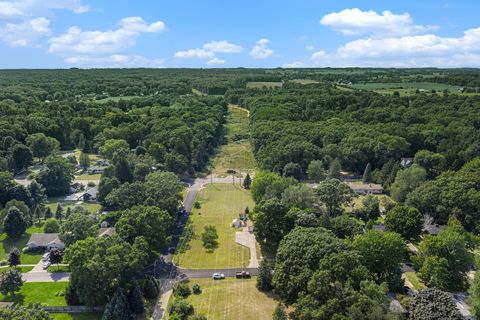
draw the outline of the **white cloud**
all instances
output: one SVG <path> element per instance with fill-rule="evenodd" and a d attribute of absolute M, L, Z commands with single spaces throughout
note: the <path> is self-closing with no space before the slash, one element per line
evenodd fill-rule
<path fill-rule="evenodd" d="M 267 47 L 270 42 L 270 40 L 263 38 L 258 41 L 257 41 L 255 46 L 254 46 L 250 52 L 250 54 L 253 58 L 258 59 L 264 59 L 274 54 L 274 50 L 270 49 Z"/>
<path fill-rule="evenodd" d="M 286 63 L 281 67 L 286 68 L 299 68 L 306 67 L 305 63 L 304 63 L 300 61 L 296 61 L 291 63 Z"/>
<path fill-rule="evenodd" d="M 22 47 L 29 46 L 34 44 L 36 40 L 46 35 L 50 34 L 50 27 L 49 29 L 50 20 L 42 17 L 40 18 L 36 18 L 28 21 L 17 23 L 8 23 L 0 28 L 0 40 L 6 42 L 9 46 L 16 47 Z"/>
<path fill-rule="evenodd" d="M 142 33 L 149 32 L 162 32 L 165 28 L 164 23 L 160 21 L 150 24 L 146 24 L 142 18 L 138 17 L 129 17 L 121 20 L 119 28 L 115 30 L 101 31 L 83 31 L 77 26 L 70 27 L 66 33 L 57 37 L 53 37 L 49 40 L 50 46 L 48 52 L 63 56 L 67 56 L 73 53 L 76 54 L 95 55 L 104 54 L 114 54 L 126 49 L 135 45 L 137 39 Z"/>
<path fill-rule="evenodd" d="M 310 51 L 314 49 L 314 47 L 310 45 L 307 45 L 305 48 L 305 49 Z"/>
<path fill-rule="evenodd" d="M 192 49 L 185 51 L 180 51 L 175 53 L 174 57 L 179 58 L 193 58 L 210 59 L 214 58 L 214 54 L 213 52 L 202 49 L 196 48 L 198 49 Z"/>
<path fill-rule="evenodd" d="M 72 11 L 76 13 L 83 13 L 88 11 L 89 7 L 81 4 L 81 0 L 17 0 L 13 1 L 5 0 L 0 2 L 0 40 L 5 42 L 9 45 L 14 47 L 37 46 L 38 39 L 50 35 L 50 19 L 46 17 L 53 16 L 53 10 L 64 9 Z"/>
<path fill-rule="evenodd" d="M 74 56 L 66 58 L 65 62 L 69 64 L 76 65 L 92 67 L 108 67 L 112 68 L 119 67 L 163 67 L 164 59 L 149 59 L 139 55 L 129 55 L 113 54 L 115 55 L 103 56 L 98 57 L 96 56 Z"/>
<path fill-rule="evenodd" d="M 222 60 L 216 57 L 212 59 L 207 62 L 207 65 L 221 65 L 225 64 L 225 60 Z"/>
<path fill-rule="evenodd" d="M 431 34 L 412 36 L 394 37 L 383 39 L 374 39 L 370 38 L 351 41 L 337 49 L 335 53 L 328 53 L 324 51 L 320 51 L 313 53 L 310 59 L 313 64 L 317 66 L 336 66 L 340 67 L 351 66 L 394 67 L 459 67 L 463 66 L 480 67 L 480 28 L 474 28 L 464 32 L 463 36 L 455 38 L 449 37 L 442 37 Z"/>
<path fill-rule="evenodd" d="M 228 41 L 222 40 L 224 41 L 212 41 L 203 45 L 203 49 L 213 52 L 230 53 L 239 53 L 243 51 L 243 49 L 241 46 L 227 42 Z"/>
<path fill-rule="evenodd" d="M 363 11 L 357 8 L 345 9 L 339 12 L 333 12 L 322 17 L 320 21 L 321 25 L 329 26 L 345 35 L 360 35 L 369 34 L 376 38 L 381 38 L 395 36 L 411 35 L 422 33 L 436 28 L 431 26 L 414 25 L 413 20 L 409 13 L 395 14 L 390 11 L 383 11 L 381 15 L 372 10 L 367 11 Z"/>

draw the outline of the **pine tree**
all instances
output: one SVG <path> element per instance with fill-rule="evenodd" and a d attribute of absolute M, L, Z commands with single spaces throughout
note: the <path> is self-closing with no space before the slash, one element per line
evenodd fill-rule
<path fill-rule="evenodd" d="M 143 296 L 142 296 L 140 288 L 138 284 L 139 283 L 135 281 L 128 297 L 129 306 L 133 313 L 138 314 L 136 315 L 143 313 L 145 309 L 144 306 Z"/>
<path fill-rule="evenodd" d="M 115 320 L 129 320 L 131 319 L 131 315 L 128 304 L 127 300 L 122 290 L 119 290 L 117 296 L 115 300 L 115 304 L 113 312 L 113 316 Z"/>
<path fill-rule="evenodd" d="M 11 267 L 14 267 L 21 264 L 21 258 L 20 260 L 21 255 L 20 251 L 15 247 L 10 251 L 8 260 Z"/>
<path fill-rule="evenodd" d="M 66 213 L 66 218 L 69 218 L 71 214 L 71 209 L 72 208 L 68 207 Z"/>
<path fill-rule="evenodd" d="M 364 171 L 363 175 L 362 180 L 364 184 L 371 183 L 373 180 L 371 167 L 370 163 L 368 163 Z"/>
<path fill-rule="evenodd" d="M 17 207 L 13 206 L 8 210 L 8 212 L 4 219 L 3 224 L 3 228 L 4 230 L 10 238 L 16 238 L 20 237 L 24 233 L 27 228 L 27 223 L 25 220 L 23 215 Z"/>
<path fill-rule="evenodd" d="M 272 319 L 273 320 L 288 320 L 287 313 L 286 315 L 285 307 L 280 303 L 279 303 L 276 308 L 273 314 Z"/>
<path fill-rule="evenodd" d="M 63 209 L 61 205 L 59 204 L 58 204 L 56 209 L 55 218 L 58 220 L 62 220 L 63 216 Z"/>
<path fill-rule="evenodd" d="M 128 182 L 132 182 L 134 177 L 133 176 L 132 170 L 129 163 L 126 158 L 119 155 L 118 155 L 115 162 L 114 171 L 115 175 L 120 182 L 123 183 Z"/>
<path fill-rule="evenodd" d="M 329 170 L 328 174 L 329 178 L 340 179 L 341 177 L 341 165 L 339 160 L 338 159 L 334 159 L 330 164 Z"/>
<path fill-rule="evenodd" d="M 45 219 L 49 219 L 52 218 L 53 215 L 51 210 L 50 207 L 46 207 L 48 208 L 46 209 L 44 215 Z"/>
<path fill-rule="evenodd" d="M 243 184 L 245 189 L 250 189 L 250 186 L 252 181 L 250 176 L 247 172 L 246 178 L 245 176 L 244 182 Z"/>
<path fill-rule="evenodd" d="M 145 298 L 150 299 L 154 299 L 159 296 L 160 291 L 160 287 L 158 281 L 153 277 L 151 277 L 146 280 L 143 290 L 143 291 Z"/>

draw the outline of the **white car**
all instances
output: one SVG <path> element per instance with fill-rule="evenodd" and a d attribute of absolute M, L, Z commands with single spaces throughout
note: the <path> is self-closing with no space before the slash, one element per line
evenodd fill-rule
<path fill-rule="evenodd" d="M 48 269 L 49 266 L 50 268 L 51 263 L 48 261 L 43 263 L 43 268 L 44 270 Z"/>
<path fill-rule="evenodd" d="M 212 276 L 213 279 L 216 280 L 224 279 L 225 277 L 225 275 L 223 274 L 218 273 L 214 273 Z"/>

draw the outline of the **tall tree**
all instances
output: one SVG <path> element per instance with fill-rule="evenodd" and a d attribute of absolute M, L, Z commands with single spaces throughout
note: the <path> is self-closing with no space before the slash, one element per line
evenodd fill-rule
<path fill-rule="evenodd" d="M 10 149 L 11 157 L 14 167 L 18 170 L 22 170 L 28 167 L 31 163 L 33 159 L 32 153 L 30 149 L 26 146 L 22 144 L 16 144 Z"/>
<path fill-rule="evenodd" d="M 328 172 L 328 178 L 333 179 L 340 179 L 341 177 L 341 166 L 340 162 L 338 158 L 335 158 L 330 164 Z"/>
<path fill-rule="evenodd" d="M 35 133 L 30 135 L 26 138 L 27 146 L 31 149 L 33 156 L 37 158 L 43 162 L 47 156 L 48 156 L 59 150 L 61 144 L 55 138 L 49 137 L 42 133 Z"/>
<path fill-rule="evenodd" d="M 252 180 L 248 172 L 244 180 L 243 184 L 244 188 L 248 190 L 249 189 L 250 189 L 251 184 Z"/>
<path fill-rule="evenodd" d="M 55 219 L 56 219 L 61 221 L 63 217 L 63 207 L 59 204 L 61 203 L 58 203 L 56 208 L 55 215 Z"/>
<path fill-rule="evenodd" d="M 394 183 L 390 186 L 390 192 L 393 199 L 399 202 L 404 202 L 406 199 L 408 194 L 425 182 L 426 178 L 426 173 L 425 169 L 416 165 L 414 165 L 406 169 L 399 171 L 396 176 Z"/>
<path fill-rule="evenodd" d="M 436 319 L 463 320 L 463 317 L 457 309 L 455 304 L 450 295 L 436 288 L 427 288 L 419 291 L 413 298 L 410 304 L 409 313 L 409 319 L 413 320 Z"/>
<path fill-rule="evenodd" d="M 20 272 L 14 268 L 9 268 L 7 271 L 0 273 L 0 292 L 4 295 L 10 295 L 14 296 L 16 292 L 18 292 L 22 286 L 23 284 L 22 276 Z"/>
<path fill-rule="evenodd" d="M 370 163 L 368 163 L 365 168 L 362 178 L 362 182 L 365 184 L 367 184 L 373 182 L 372 170 L 371 167 Z"/>
<path fill-rule="evenodd" d="M 386 216 L 385 223 L 386 229 L 400 234 L 405 240 L 410 240 L 415 238 L 419 236 L 421 232 L 423 227 L 424 217 L 417 209 L 406 206 L 398 205 L 388 212 Z"/>
<path fill-rule="evenodd" d="M 74 169 L 72 164 L 62 157 L 58 155 L 50 156 L 45 160 L 45 166 L 46 168 L 39 173 L 36 180 L 45 187 L 46 193 L 49 196 L 59 196 L 67 194 L 70 192 L 70 186 L 73 180 L 74 176 Z"/>
<path fill-rule="evenodd" d="M 64 242 L 67 247 L 80 240 L 86 239 L 88 237 L 96 237 L 98 228 L 92 219 L 88 216 L 81 213 L 73 213 L 63 222 L 60 235 L 60 239 Z"/>
<path fill-rule="evenodd" d="M 325 205 L 327 214 L 332 217 L 338 215 L 339 215 L 343 212 L 342 205 L 349 203 L 353 199 L 354 194 L 351 188 L 346 184 L 337 179 L 326 179 L 319 184 L 315 191 L 321 202 Z"/>
<path fill-rule="evenodd" d="M 46 201 L 46 199 L 45 188 L 35 180 L 33 180 L 27 188 L 30 194 L 31 204 L 31 210 L 32 212 L 36 212 Z"/>
<path fill-rule="evenodd" d="M 308 178 L 315 181 L 319 181 L 325 178 L 325 171 L 323 166 L 323 162 L 320 160 L 312 160 L 308 166 L 307 171 Z"/>
<path fill-rule="evenodd" d="M 85 171 L 90 165 L 90 160 L 89 155 L 82 151 L 81 152 L 79 158 L 79 164 Z"/>
<path fill-rule="evenodd" d="M 27 223 L 25 220 L 24 216 L 17 207 L 11 207 L 8 211 L 4 219 L 3 224 L 3 230 L 7 233 L 8 237 L 13 238 L 17 238 L 24 234 L 24 233 L 27 228 Z"/>

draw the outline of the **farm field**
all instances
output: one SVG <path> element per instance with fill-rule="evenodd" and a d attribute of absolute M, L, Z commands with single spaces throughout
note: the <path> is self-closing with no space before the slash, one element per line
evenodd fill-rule
<path fill-rule="evenodd" d="M 261 88 L 265 87 L 270 88 L 278 88 L 283 86 L 283 83 L 281 82 L 248 82 L 247 84 L 247 88 Z"/>
<path fill-rule="evenodd" d="M 5 297 L 4 295 L 0 294 L 0 301 L 14 302 L 21 305 L 27 305 L 30 303 L 39 303 L 44 304 L 48 306 L 67 306 L 64 294 L 67 286 L 69 282 L 26 282 L 21 288 L 21 290 L 14 296 Z"/>
<path fill-rule="evenodd" d="M 1 245 L 0 254 L 0 260 L 6 260 L 10 251 L 13 247 L 17 247 L 20 250 L 25 247 L 29 240 L 31 235 L 35 233 L 43 233 L 43 222 L 39 223 L 35 223 L 30 227 L 26 231 L 22 236 L 16 239 L 12 239 L 8 238 L 6 233 L 0 234 L 0 241 Z M 36 264 L 41 259 L 42 253 L 21 253 L 21 264 Z"/>
<path fill-rule="evenodd" d="M 198 295 L 192 294 L 187 299 L 193 306 L 196 315 L 203 315 L 210 320 L 234 320 L 239 319 L 246 320 L 271 319 L 272 315 L 277 303 L 271 296 L 261 292 L 255 286 L 256 281 L 255 278 L 247 280 L 240 280 L 229 278 L 220 281 L 209 279 L 195 279 L 189 282 L 189 285 L 197 284 L 201 285 L 202 293 Z M 172 303 L 174 298 L 173 295 L 169 302 Z"/>
<path fill-rule="evenodd" d="M 186 248 L 185 252 L 177 252 L 174 257 L 174 262 L 183 268 L 200 269 L 246 267 L 250 256 L 249 249 L 240 245 L 235 243 L 235 232 L 238 231 L 230 226 L 233 219 L 238 218 L 239 213 L 243 212 L 246 207 L 253 208 L 254 204 L 249 191 L 237 185 L 227 184 L 208 184 L 199 194 L 197 198 L 201 205 L 200 209 L 193 209 L 189 219 L 192 227 L 194 235 L 192 239 L 186 239 L 187 243 L 180 245 Z M 215 226 L 219 237 L 218 241 L 219 245 L 213 252 L 207 252 L 202 244 L 201 235 L 206 225 L 211 225 Z"/>
<path fill-rule="evenodd" d="M 319 83 L 319 82 L 314 80 L 308 79 L 294 79 L 290 81 L 292 82 L 302 84 L 312 84 Z"/>

